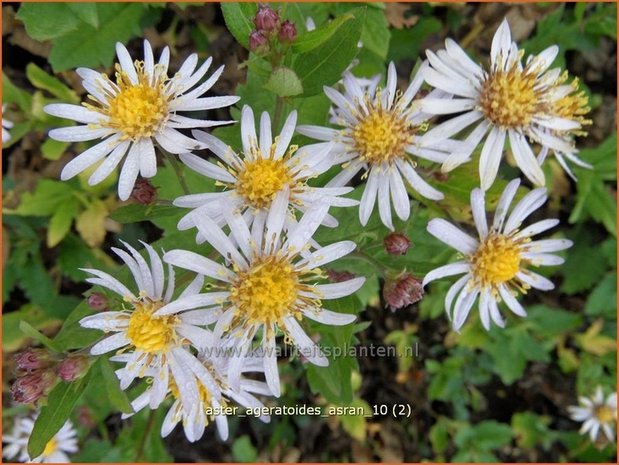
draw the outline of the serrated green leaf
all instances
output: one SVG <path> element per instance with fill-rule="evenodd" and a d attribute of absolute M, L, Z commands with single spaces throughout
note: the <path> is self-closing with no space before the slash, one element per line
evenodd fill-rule
<path fill-rule="evenodd" d="M 77 214 L 79 202 L 76 198 L 70 198 L 69 200 L 63 203 L 62 207 L 57 209 L 55 213 L 51 216 L 47 232 L 47 246 L 50 248 L 54 247 L 60 243 L 69 232 L 74 219 Z"/>
<path fill-rule="evenodd" d="M 312 31 L 299 35 L 291 47 L 294 53 L 303 53 L 308 52 L 323 44 L 327 40 L 333 36 L 345 22 L 346 22 L 355 18 L 352 14 L 345 14 L 338 17 L 324 25 Z"/>
<path fill-rule="evenodd" d="M 98 30 L 99 24 L 99 20 L 97 8 L 96 3 L 68 2 L 67 5 L 70 10 L 82 21 L 88 24 Z"/>
<path fill-rule="evenodd" d="M 72 198 L 73 194 L 73 189 L 69 184 L 58 181 L 47 179 L 42 179 L 37 185 L 34 193 L 25 193 L 23 194 L 19 205 L 15 212 L 20 215 L 49 216 L 55 213 L 57 209 Z"/>
<path fill-rule="evenodd" d="M 98 365 L 104 381 L 105 390 L 110 401 L 114 407 L 124 413 L 133 413 L 133 409 L 129 400 L 125 392 L 120 388 L 119 381 L 110 363 L 106 357 L 100 357 L 98 361 Z"/>
<path fill-rule="evenodd" d="M 62 427 L 69 418 L 71 413 L 88 383 L 91 377 L 91 369 L 83 377 L 74 382 L 70 383 L 60 382 L 50 393 L 48 397 L 48 403 L 42 408 L 40 413 L 35 422 L 34 427 L 28 442 L 28 454 L 32 457 L 37 457 L 41 455 L 44 450 L 46 445 Z"/>
<path fill-rule="evenodd" d="M 254 28 L 253 19 L 257 10 L 257 5 L 254 3 L 221 2 L 221 7 L 225 23 L 228 29 L 239 43 L 247 49 L 249 46 L 249 37 L 251 32 Z"/>
<path fill-rule="evenodd" d="M 58 79 L 48 74 L 34 63 L 29 63 L 26 67 L 26 75 L 29 81 L 37 88 L 47 91 L 59 99 L 67 103 L 79 103 L 79 98 L 75 92 L 64 84 Z"/>
<path fill-rule="evenodd" d="M 266 89 L 281 97 L 290 97 L 303 93 L 303 87 L 300 80 L 294 71 L 288 68 L 282 67 L 275 70 L 270 76 L 264 87 Z"/>
<path fill-rule="evenodd" d="M 44 41 L 60 37 L 76 29 L 79 24 L 78 18 L 69 7 L 67 3 L 50 3 L 26 2 L 20 5 L 16 17 L 23 22 L 28 35 L 35 40 Z"/>

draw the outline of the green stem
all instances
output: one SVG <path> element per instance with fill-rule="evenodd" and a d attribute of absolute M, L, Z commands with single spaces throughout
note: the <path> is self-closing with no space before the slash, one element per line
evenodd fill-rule
<path fill-rule="evenodd" d="M 155 410 L 150 410 L 146 425 L 138 448 L 137 450 L 135 462 L 140 462 L 143 456 L 147 438 L 154 425 L 155 414 Z"/>
<path fill-rule="evenodd" d="M 171 154 L 170 153 L 169 158 L 170 162 L 179 180 L 182 189 L 185 194 L 190 194 L 190 191 L 188 187 L 184 176 L 183 169 L 176 156 Z"/>

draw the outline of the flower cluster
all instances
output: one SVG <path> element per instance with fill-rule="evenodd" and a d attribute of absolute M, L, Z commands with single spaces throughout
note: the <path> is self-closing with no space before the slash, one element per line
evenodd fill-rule
<path fill-rule="evenodd" d="M 197 244 L 209 243 L 214 253 L 206 254 L 180 249 L 160 251 L 143 242 L 143 254 L 125 242 L 124 247 L 112 249 L 133 276 L 130 285 L 101 270 L 87 269 L 89 283 L 105 288 L 117 297 L 93 293 L 88 301 L 99 312 L 80 320 L 83 327 L 101 330 L 107 335 L 91 348 L 91 355 L 114 354 L 110 359 L 123 365 L 117 371 L 122 390 L 137 382 L 149 386 L 132 404 L 134 410 L 159 408 L 166 400 L 170 406 L 160 432 L 164 437 L 180 422 L 189 441 L 200 439 L 208 423 L 214 420 L 223 439 L 228 435 L 226 416 L 231 404 L 250 407 L 263 405 L 257 396 L 281 396 L 276 348 L 278 338 L 297 346 L 306 360 L 321 367 L 330 363 L 307 332 L 307 320 L 335 326 L 351 324 L 357 316 L 328 310 L 329 301 L 356 293 L 366 278 L 325 269 L 326 265 L 353 252 L 357 244 L 348 240 L 320 246 L 313 238 L 318 227 L 338 227 L 338 220 L 328 212 L 334 207 L 358 207 L 358 217 L 366 225 L 376 205 L 381 222 L 395 232 L 393 214 L 405 222 L 411 214 L 410 196 L 437 203 L 444 199 L 438 176 L 429 176 L 440 164 L 445 172 L 476 159 L 475 150 L 479 145 L 479 187 L 470 192 L 472 215 L 477 231 L 475 238 L 440 217 L 429 222 L 428 232 L 460 253 L 462 259 L 431 271 L 422 280 L 405 271 L 387 281 L 382 295 L 393 310 L 421 300 L 427 282 L 463 273 L 446 294 L 445 307 L 455 331 L 459 331 L 477 300 L 482 326 L 506 325 L 498 306 L 503 303 L 516 315 L 527 316 L 517 296 L 531 289 L 550 290 L 554 284 L 529 268 L 544 265 L 559 265 L 564 260 L 553 254 L 572 245 L 565 239 L 530 240 L 558 224 L 558 220 L 544 219 L 523 227 L 524 221 L 545 202 L 548 193 L 541 186 L 519 196 L 520 179 L 508 183 L 500 198 L 492 222 L 488 224 L 485 192 L 493 185 L 507 141 L 519 169 L 535 186 L 545 184 L 541 165 L 550 152 L 568 170 L 565 160 L 586 166 L 577 156 L 573 136 L 581 135 L 588 107 L 575 79 L 569 83 L 560 69 L 549 69 L 558 51 L 554 46 L 522 62 L 523 54 L 512 40 L 505 20 L 493 39 L 489 70 L 477 65 L 453 40 L 446 40 L 445 50 L 431 51 L 408 85 L 399 91 L 395 65 L 389 64 L 385 87 L 379 87 L 380 78 L 361 79 L 346 70 L 340 85 L 323 89 L 331 103 L 330 126 L 297 125 L 297 112 L 291 111 L 278 134 L 268 112 L 257 119 L 249 105 L 242 108 L 240 126 L 242 150 L 236 150 L 205 130 L 231 121 L 196 120 L 178 113 L 219 108 L 237 103 L 238 97 L 202 97 L 221 75 L 222 67 L 201 84 L 212 60 L 198 67 L 197 55 L 191 55 L 171 78 L 168 71 L 169 53 L 167 47 L 156 64 L 150 44 L 145 40 L 143 61 L 132 61 L 126 48 L 118 43 L 115 81 L 89 69 L 77 69 L 90 100 L 81 106 L 58 104 L 46 106 L 48 114 L 77 120 L 81 125 L 50 131 L 51 138 L 72 142 L 102 139 L 66 165 L 60 176 L 65 180 L 98 163 L 88 183 L 99 184 L 124 160 L 118 184 L 119 197 L 124 200 L 132 194 L 143 203 L 152 203 L 155 194 L 135 179 L 152 177 L 157 171 L 156 146 L 197 173 L 216 182 L 217 192 L 188 193 L 175 199 L 172 204 L 187 211 L 178 223 L 178 230 L 195 230 Z M 254 20 L 256 28 L 249 37 L 250 48 L 258 52 L 295 39 L 296 28 L 267 6 L 261 6 Z M 384 240 L 385 250 L 392 255 L 407 254 L 411 242 L 405 235 L 393 233 Z M 347 197 L 353 178 L 363 185 L 360 202 Z M 318 142 L 301 147 L 291 144 L 295 131 Z M 433 126 L 435 115 L 461 114 Z M 210 160 L 192 152 L 206 148 L 215 157 Z M 314 179 L 332 173 L 342 169 L 321 186 Z M 537 157 L 532 143 L 541 146 Z"/>

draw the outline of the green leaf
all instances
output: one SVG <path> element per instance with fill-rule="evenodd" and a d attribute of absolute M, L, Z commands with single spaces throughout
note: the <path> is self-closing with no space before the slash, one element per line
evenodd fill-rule
<path fill-rule="evenodd" d="M 257 5 L 254 3 L 221 2 L 221 7 L 225 23 L 228 29 L 239 43 L 248 49 L 249 45 L 249 37 L 251 32 L 254 28 L 253 19 L 257 11 Z"/>
<path fill-rule="evenodd" d="M 275 70 L 270 76 L 267 82 L 264 86 L 265 89 L 270 91 L 281 97 L 289 97 L 303 93 L 303 87 L 299 78 L 294 71 L 286 67 L 282 67 Z"/>
<path fill-rule="evenodd" d="M 42 408 L 40 413 L 35 422 L 28 444 L 28 454 L 32 457 L 37 457 L 42 454 L 47 444 L 61 428 L 65 424 L 84 390 L 88 384 L 91 376 L 91 371 L 89 370 L 86 375 L 74 382 L 70 383 L 61 382 L 49 393 L 47 405 Z"/>
<path fill-rule="evenodd" d="M 110 214 L 110 218 L 120 223 L 125 224 L 151 220 L 158 218 L 179 214 L 179 208 L 169 205 L 150 205 L 132 204 L 119 207 Z"/>
<path fill-rule="evenodd" d="M 67 5 L 70 10 L 82 21 L 88 24 L 98 30 L 99 24 L 99 19 L 98 14 L 97 7 L 96 3 L 69 2 Z"/>
<path fill-rule="evenodd" d="M 17 19 L 21 20 L 24 24 L 27 34 L 32 38 L 39 41 L 44 41 L 60 37 L 78 28 L 79 22 L 73 11 L 69 7 L 67 3 L 46 3 L 26 2 L 21 4 L 16 16 Z"/>
<path fill-rule="evenodd" d="M 26 67 L 26 75 L 30 82 L 37 88 L 48 91 L 51 94 L 61 100 L 68 103 L 79 103 L 79 98 L 75 92 L 64 84 L 58 79 L 50 75 L 33 63 L 29 63 Z"/>
<path fill-rule="evenodd" d="M 548 426 L 549 418 L 540 416 L 530 412 L 515 413 L 512 417 L 511 424 L 516 437 L 516 441 L 519 447 L 526 449 L 533 449 L 539 443 L 549 444 L 550 440 Z"/>
<path fill-rule="evenodd" d="M 441 454 L 445 452 L 449 444 L 449 425 L 447 419 L 441 418 L 431 427 L 429 436 L 433 451 L 437 454 Z"/>
<path fill-rule="evenodd" d="M 617 276 L 616 271 L 605 276 L 593 290 L 587 299 L 585 306 L 585 313 L 595 316 L 600 315 L 610 320 L 616 317 L 617 285 Z"/>
<path fill-rule="evenodd" d="M 391 36 L 388 23 L 383 10 L 370 8 L 367 11 L 365 22 L 361 34 L 361 42 L 364 48 L 374 53 L 383 60 L 387 58 Z"/>
<path fill-rule="evenodd" d="M 14 103 L 25 113 L 29 114 L 32 106 L 32 96 L 26 91 L 15 86 L 9 79 L 6 74 L 2 74 L 2 95 L 3 103 Z M 15 128 L 10 133 L 15 134 Z"/>
<path fill-rule="evenodd" d="M 232 454 L 235 462 L 249 463 L 256 462 L 257 458 L 257 451 L 251 442 L 249 436 L 243 435 L 233 441 L 232 446 Z"/>
<path fill-rule="evenodd" d="M 88 305 L 86 301 L 82 301 L 66 318 L 62 327 L 53 340 L 55 345 L 63 351 L 67 351 L 73 349 L 81 349 L 92 344 L 102 337 L 103 333 L 99 330 L 80 327 L 79 321 L 83 318 L 94 313 Z"/>
<path fill-rule="evenodd" d="M 65 142 L 57 141 L 48 137 L 41 146 L 41 151 L 45 159 L 52 160 L 58 160 L 66 151 L 70 144 L 71 143 Z"/>
<path fill-rule="evenodd" d="M 20 330 L 27 336 L 32 338 L 40 343 L 49 349 L 56 352 L 60 352 L 57 345 L 49 338 L 41 333 L 26 321 L 20 321 L 19 326 Z"/>
<path fill-rule="evenodd" d="M 37 183 L 35 193 L 23 193 L 20 204 L 15 212 L 20 215 L 49 216 L 55 213 L 58 208 L 62 208 L 63 205 L 73 197 L 73 189 L 68 183 L 47 179 L 43 179 Z"/>
<path fill-rule="evenodd" d="M 96 3 L 100 25 L 98 29 L 88 24 L 82 24 L 78 30 L 62 36 L 55 41 L 49 56 L 49 61 L 54 71 L 58 72 L 81 66 L 94 68 L 102 65 L 106 67 L 112 63 L 115 52 L 115 42 L 126 43 L 130 38 L 142 34 L 140 20 L 145 10 L 145 6 L 139 3 Z"/>
<path fill-rule="evenodd" d="M 99 357 L 98 364 L 100 370 L 103 377 L 105 390 L 110 401 L 114 407 L 124 413 L 133 413 L 133 409 L 129 400 L 125 392 L 120 388 L 119 381 L 109 361 L 106 357 Z"/>
<path fill-rule="evenodd" d="M 73 220 L 77 214 L 79 202 L 76 198 L 72 198 L 63 204 L 62 208 L 58 208 L 51 218 L 48 226 L 47 235 L 47 246 L 50 248 L 54 247 L 63 240 L 70 230 Z"/>
<path fill-rule="evenodd" d="M 25 340 L 28 336 L 20 330 L 20 326 L 23 322 L 27 322 L 32 328 L 40 329 L 48 327 L 56 324 L 57 320 L 42 310 L 39 306 L 32 304 L 27 304 L 14 311 L 10 312 L 2 316 L 2 347 L 5 352 L 13 352 L 27 344 Z"/>
<path fill-rule="evenodd" d="M 320 46 L 315 48 L 308 52 L 297 55 L 294 62 L 293 69 L 301 80 L 305 97 L 321 93 L 324 85 L 332 85 L 340 79 L 343 72 L 349 65 L 358 52 L 357 44 L 361 34 L 361 27 L 365 18 L 366 8 L 360 8 L 350 12 L 356 16 L 354 20 L 346 21 L 339 29 L 338 33 L 327 40 Z"/>
<path fill-rule="evenodd" d="M 484 421 L 469 428 L 462 428 L 457 431 L 454 440 L 455 444 L 461 449 L 469 449 L 482 452 L 494 450 L 509 443 L 512 437 L 512 431 L 509 425 L 493 421 Z"/>
<path fill-rule="evenodd" d="M 308 52 L 323 44 L 327 40 L 331 38 L 340 28 L 347 21 L 354 19 L 353 14 L 345 14 L 338 17 L 324 25 L 312 31 L 300 35 L 291 46 L 294 53 L 301 53 Z"/>

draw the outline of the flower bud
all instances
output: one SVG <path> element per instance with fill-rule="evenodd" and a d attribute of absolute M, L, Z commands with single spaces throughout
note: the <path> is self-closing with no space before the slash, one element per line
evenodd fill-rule
<path fill-rule="evenodd" d="M 37 349 L 29 348 L 14 355 L 15 366 L 18 371 L 27 372 L 32 372 L 44 368 L 49 367 L 51 361 L 49 352 L 44 349 Z"/>
<path fill-rule="evenodd" d="M 61 361 L 56 368 L 58 376 L 64 381 L 71 382 L 84 376 L 88 370 L 89 366 L 89 357 L 82 355 L 75 356 L 70 356 Z"/>
<path fill-rule="evenodd" d="M 88 296 L 87 302 L 90 307 L 96 311 L 103 311 L 108 309 L 108 302 L 106 296 L 98 292 L 94 292 Z"/>
<path fill-rule="evenodd" d="M 272 9 L 267 5 L 260 5 L 260 6 L 254 18 L 254 24 L 257 30 L 261 32 L 270 32 L 274 31 L 278 28 L 280 19 L 278 13 Z"/>
<path fill-rule="evenodd" d="M 279 31 L 279 38 L 280 42 L 285 43 L 289 43 L 293 42 L 296 38 L 297 33 L 295 24 L 287 20 L 283 22 Z"/>
<path fill-rule="evenodd" d="M 338 271 L 331 269 L 326 270 L 327 277 L 332 283 L 337 283 L 350 280 L 357 276 L 347 271 Z"/>
<path fill-rule="evenodd" d="M 157 191 L 155 187 L 151 184 L 149 180 L 142 178 L 136 180 L 131 194 L 131 198 L 140 204 L 147 205 L 152 203 L 156 200 L 157 196 Z"/>
<path fill-rule="evenodd" d="M 267 38 L 260 32 L 255 30 L 251 32 L 249 39 L 249 49 L 255 53 L 262 54 L 268 52 L 269 46 Z"/>
<path fill-rule="evenodd" d="M 18 403 L 28 404 L 37 402 L 40 399 L 48 394 L 55 385 L 58 380 L 56 375 L 52 369 L 46 369 L 25 375 L 16 379 L 13 383 L 10 389 L 13 400 Z"/>
<path fill-rule="evenodd" d="M 423 296 L 423 292 L 422 281 L 414 277 L 409 273 L 405 272 L 392 280 L 388 279 L 383 286 L 383 298 L 392 311 L 411 305 L 419 301 Z"/>
<path fill-rule="evenodd" d="M 394 255 L 402 255 L 406 254 L 409 249 L 410 245 L 410 241 L 407 236 L 401 233 L 391 233 L 384 238 L 384 245 L 385 249 L 389 254 Z"/>

